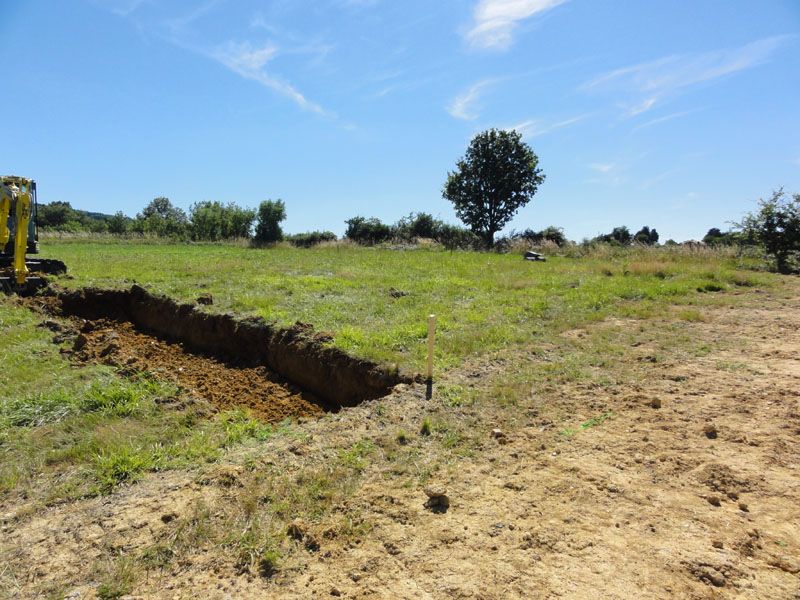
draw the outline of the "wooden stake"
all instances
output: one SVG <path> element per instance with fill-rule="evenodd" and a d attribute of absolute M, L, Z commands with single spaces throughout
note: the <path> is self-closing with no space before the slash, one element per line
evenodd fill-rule
<path fill-rule="evenodd" d="M 433 370 L 433 358 L 435 338 L 436 316 L 432 314 L 428 316 L 428 344 L 427 367 L 426 375 L 428 380 L 432 382 Z"/>

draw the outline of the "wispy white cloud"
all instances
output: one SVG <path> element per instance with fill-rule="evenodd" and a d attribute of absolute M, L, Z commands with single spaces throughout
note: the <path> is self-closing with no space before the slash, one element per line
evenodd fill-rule
<path fill-rule="evenodd" d="M 613 163 L 592 163 L 587 166 L 593 170 L 602 173 L 609 173 L 613 171 L 617 168 L 617 165 Z"/>
<path fill-rule="evenodd" d="M 620 161 L 596 162 L 586 165 L 590 170 L 594 171 L 595 175 L 587 179 L 587 183 L 615 186 L 619 186 L 628 183 L 629 179 L 628 175 L 629 165 L 628 161 Z"/>
<path fill-rule="evenodd" d="M 509 128 L 515 130 L 524 136 L 530 138 L 544 135 L 556 130 L 571 126 L 587 118 L 589 114 L 583 114 L 568 119 L 557 121 L 550 121 L 539 119 L 530 119 L 517 124 Z"/>
<path fill-rule="evenodd" d="M 679 173 L 681 169 L 670 169 L 643 181 L 641 185 L 641 190 L 647 190 L 651 189 L 655 186 L 663 181 L 672 177 Z"/>
<path fill-rule="evenodd" d="M 96 3 L 115 14 L 123 17 L 127 17 L 136 11 L 141 6 L 146 3 L 150 2 L 150 0 L 95 0 Z"/>
<path fill-rule="evenodd" d="M 324 115 L 328 114 L 321 106 L 309 100 L 305 96 L 289 83 L 269 73 L 264 67 L 279 53 L 279 49 L 274 45 L 269 43 L 261 47 L 253 47 L 247 42 L 229 42 L 208 52 L 210 56 L 239 76 L 255 81 L 265 87 L 286 97 L 302 108 L 318 114 Z"/>
<path fill-rule="evenodd" d="M 513 35 L 520 22 L 547 11 L 567 1 L 568 0 L 479 0 L 474 9 L 472 26 L 466 33 L 465 37 L 472 47 L 482 48 L 505 49 L 513 43 Z"/>
<path fill-rule="evenodd" d="M 672 113 L 650 120 L 635 127 L 633 131 L 644 129 L 676 119 L 696 113 L 706 109 L 702 108 L 698 108 L 696 109 L 686 110 Z"/>
<path fill-rule="evenodd" d="M 230 40 L 220 45 L 213 45 L 205 41 L 198 31 L 197 21 L 209 18 L 216 9 L 228 0 L 203 0 L 196 3 L 189 9 L 149 24 L 148 29 L 159 36 L 165 41 L 179 48 L 208 58 L 224 66 L 237 75 L 253 81 L 287 98 L 305 110 L 330 117 L 336 117 L 308 98 L 295 87 L 267 68 L 268 64 L 279 55 L 304 54 L 313 56 L 306 66 L 311 67 L 322 61 L 332 47 L 318 44 L 289 43 L 289 47 L 283 47 L 274 42 L 256 42 Z M 123 17 L 129 18 L 141 29 L 144 25 L 132 14 L 141 4 L 152 3 L 156 0 L 96 0 L 108 9 Z M 269 24 L 261 13 L 257 12 L 251 18 L 249 24 L 251 29 L 262 29 L 268 32 L 271 38 L 280 38 L 280 32 Z"/>
<path fill-rule="evenodd" d="M 447 108 L 448 113 L 455 118 L 465 120 L 475 120 L 478 116 L 476 103 L 477 104 L 484 90 L 494 84 L 496 80 L 492 79 L 488 79 L 476 83 L 460 94 L 453 100 Z"/>
<path fill-rule="evenodd" d="M 750 43 L 738 48 L 718 50 L 700 53 L 667 56 L 656 60 L 626 67 L 603 74 L 585 83 L 581 89 L 589 92 L 621 94 L 626 96 L 621 105 L 626 115 L 631 117 L 644 113 L 668 99 L 692 87 L 712 82 L 764 63 L 793 36 L 775 36 Z"/>
<path fill-rule="evenodd" d="M 276 35 L 279 33 L 278 29 L 270 23 L 264 15 L 259 11 L 258 11 L 252 15 L 250 19 L 249 26 L 252 29 L 263 30 L 271 34 Z"/>

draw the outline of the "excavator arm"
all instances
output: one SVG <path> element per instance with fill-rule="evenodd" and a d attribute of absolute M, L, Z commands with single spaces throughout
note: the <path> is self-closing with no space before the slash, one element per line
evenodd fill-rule
<path fill-rule="evenodd" d="M 13 176 L 2 176 L 0 180 L 0 290 L 9 293 L 32 293 L 47 283 L 42 274 L 60 275 L 66 272 L 66 267 L 63 262 L 53 259 L 42 259 L 26 260 L 26 254 L 38 254 L 38 237 L 36 219 L 36 182 L 23 177 Z"/>
<path fill-rule="evenodd" d="M 13 196 L 9 188 L 2 184 L 0 184 L 0 252 L 4 250 L 10 239 L 10 232 L 8 226 L 8 219 L 12 206 Z"/>
<path fill-rule="evenodd" d="M 28 231 L 31 214 L 31 208 L 32 204 L 30 183 L 29 182 L 17 193 L 16 206 L 16 227 L 14 243 L 14 257 L 13 262 L 15 279 L 18 285 L 24 285 L 26 281 L 29 271 L 26 265 L 26 257 L 28 241 Z"/>

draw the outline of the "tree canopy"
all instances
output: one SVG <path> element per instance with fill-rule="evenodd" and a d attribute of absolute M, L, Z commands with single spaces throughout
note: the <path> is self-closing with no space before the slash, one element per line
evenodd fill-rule
<path fill-rule="evenodd" d="M 538 166 L 538 157 L 528 145 L 522 141 L 522 135 L 515 131 L 491 129 L 475 136 L 467 149 L 465 156 L 457 162 L 456 170 L 449 173 L 442 196 L 453 203 L 457 216 L 490 247 L 494 244 L 494 235 L 510 221 L 520 208 L 528 204 L 546 177 Z"/>
<path fill-rule="evenodd" d="M 756 212 L 746 215 L 742 222 L 736 225 L 742 230 L 745 239 L 755 240 L 763 245 L 767 253 L 775 262 L 775 266 L 779 272 L 786 273 L 792 270 L 791 265 L 800 253 L 800 194 L 788 195 L 780 188 L 767 200 L 761 199 L 759 203 L 759 208 Z"/>
<path fill-rule="evenodd" d="M 657 245 L 659 238 L 659 234 L 655 228 L 651 229 L 650 227 L 645 225 L 633 236 L 633 241 L 640 244 L 649 245 Z"/>
<path fill-rule="evenodd" d="M 286 211 L 284 202 L 280 199 L 275 201 L 269 200 L 261 202 L 258 211 L 256 228 L 254 241 L 256 245 L 268 244 L 277 242 L 283 240 L 283 232 L 279 224 L 286 219 Z"/>

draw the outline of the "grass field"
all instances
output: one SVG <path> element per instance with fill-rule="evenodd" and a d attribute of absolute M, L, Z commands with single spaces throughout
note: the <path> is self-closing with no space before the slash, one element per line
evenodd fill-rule
<path fill-rule="evenodd" d="M 555 257 L 545 263 L 525 263 L 519 255 L 334 247 L 303 250 L 284 248 L 258 250 L 222 245 L 175 245 L 47 243 L 45 256 L 59 257 L 69 265 L 71 276 L 57 283 L 66 286 L 127 287 L 134 281 L 185 301 L 207 292 L 215 296 L 213 310 L 255 314 L 287 325 L 299 320 L 334 334 L 334 343 L 353 353 L 419 371 L 423 368 L 427 314 L 439 315 L 436 367 L 442 373 L 471 356 L 551 338 L 555 333 L 610 316 L 645 318 L 679 305 L 679 317 L 689 322 L 702 317 L 692 305 L 719 302 L 728 295 L 712 293 L 742 286 L 770 286 L 774 276 L 746 269 L 735 257 L 712 253 L 694 254 L 663 250 L 608 251 L 583 258 Z M 272 428 L 259 424 L 242 413 L 227 413 L 209 421 L 188 410 L 165 410 L 180 395 L 177 390 L 147 379 L 119 379 L 109 367 L 74 368 L 61 357 L 50 332 L 37 327 L 40 317 L 6 299 L 0 305 L 0 327 L 3 337 L 0 380 L 0 490 L 36 496 L 43 503 L 105 492 L 143 472 L 213 461 L 232 443 L 271 436 Z"/>
<path fill-rule="evenodd" d="M 526 263 L 519 255 L 431 250 L 397 250 L 343 246 L 323 247 L 306 250 L 281 247 L 266 250 L 220 245 L 167 245 L 67 243 L 47 243 L 45 256 L 62 258 L 69 266 L 72 279 L 59 282 L 68 287 L 90 286 L 121 287 L 136 282 L 181 300 L 192 300 L 202 293 L 212 293 L 215 305 L 212 310 L 254 314 L 287 326 L 299 320 L 334 335 L 334 344 L 357 355 L 419 371 L 423 370 L 427 314 L 438 315 L 437 364 L 444 369 L 456 365 L 468 355 L 515 345 L 613 313 L 634 314 L 657 310 L 662 303 L 694 303 L 701 300 L 697 290 L 715 292 L 738 286 L 768 285 L 771 276 L 742 269 L 753 264 L 721 252 L 688 253 L 683 250 L 602 250 L 580 258 L 552 257 L 547 263 Z"/>
<path fill-rule="evenodd" d="M 379 451 L 389 476 L 424 481 L 447 457 L 468 455 L 482 444 L 474 432 L 476 414 L 515 421 L 515 405 L 533 387 L 556 395 L 561 387 L 584 381 L 603 386 L 621 370 L 615 361 L 631 352 L 631 345 L 596 333 L 589 346 L 560 360 L 488 371 L 481 389 L 447 381 L 463 364 L 480 362 L 480 357 L 514 357 L 515 348 L 527 350 L 564 344 L 563 333 L 609 318 L 683 323 L 683 327 L 662 326 L 661 343 L 701 357 L 709 347 L 694 343 L 687 332 L 691 324 L 704 321 L 707 307 L 737 303 L 739 292 L 750 288 L 777 289 L 782 285 L 778 276 L 756 269 L 757 263 L 725 253 L 657 249 L 601 250 L 579 257 L 553 257 L 545 263 L 525 263 L 518 254 L 453 253 L 431 249 L 401 250 L 333 246 L 305 250 L 286 248 L 255 250 L 235 246 L 65 242 L 47 242 L 44 255 L 67 262 L 71 275 L 56 282 L 64 287 L 126 287 L 136 282 L 186 302 L 208 292 L 215 298 L 211 310 L 257 315 L 287 325 L 299 320 L 333 334 L 335 344 L 355 354 L 419 371 L 423 368 L 427 314 L 439 316 L 436 368 L 442 379 L 431 412 L 421 422 L 402 425 Z M 0 361 L 0 505 L 17 509 L 17 516 L 76 499 L 104 495 L 153 471 L 201 469 L 226 457 L 232 448 L 256 447 L 269 439 L 305 440 L 302 424 L 288 422 L 266 426 L 239 409 L 210 416 L 205 407 L 188 402 L 183 391 L 147 376 L 121 378 L 111 366 L 76 367 L 62 356 L 51 331 L 38 326 L 43 318 L 11 298 L 0 299 Z M 320 519 L 351 492 L 377 451 L 373 441 L 347 445 L 333 449 L 331 462 L 299 474 L 296 482 L 270 483 L 271 516 L 280 524 L 298 515 Z M 230 523 L 215 528 L 222 546 L 233 546 L 245 562 L 271 555 L 282 534 L 275 524 L 258 530 L 263 539 L 229 538 Z M 606 411 L 577 421 L 573 415 L 552 413 L 563 439 L 571 439 L 611 418 Z M 437 442 L 422 455 L 419 446 L 425 438 Z M 458 416 L 464 406 L 471 406 L 473 417 Z"/>

